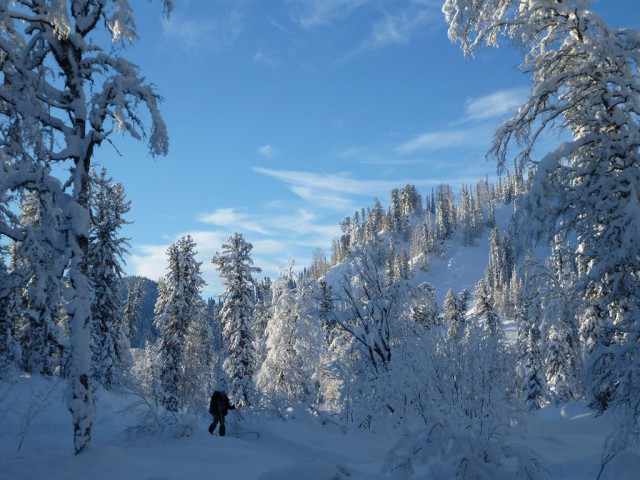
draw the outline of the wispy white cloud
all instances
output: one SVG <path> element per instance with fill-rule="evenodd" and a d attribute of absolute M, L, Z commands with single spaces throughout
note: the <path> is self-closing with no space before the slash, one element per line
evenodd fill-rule
<path fill-rule="evenodd" d="M 503 116 L 511 112 L 515 108 L 524 102 L 528 94 L 527 88 L 513 88 L 504 90 L 497 91 L 483 97 L 467 100 L 466 109 L 463 122 L 470 121 L 480 121 Z"/>
<path fill-rule="evenodd" d="M 336 222 L 325 223 L 320 215 L 308 209 L 298 208 L 290 213 L 284 214 L 265 214 L 245 212 L 234 209 L 218 209 L 213 212 L 199 215 L 197 220 L 206 227 L 183 232 L 161 245 L 133 245 L 134 254 L 129 258 L 129 264 L 134 274 L 157 280 L 166 274 L 167 262 L 167 251 L 170 245 L 183 235 L 191 235 L 197 246 L 196 258 L 201 264 L 201 274 L 208 285 L 205 289 L 205 296 L 221 294 L 223 288 L 216 268 L 210 260 L 221 248 L 233 232 L 241 232 L 249 242 L 253 244 L 252 257 L 256 266 L 262 268 L 263 274 L 273 277 L 278 274 L 279 269 L 293 260 L 300 266 L 305 266 L 311 263 L 311 252 L 316 248 L 327 248 L 339 233 L 339 227 Z"/>
<path fill-rule="evenodd" d="M 367 48 L 378 48 L 393 44 L 403 44 L 408 42 L 413 34 L 429 22 L 433 21 L 435 17 L 434 13 L 427 10 L 407 9 L 394 15 L 388 15 L 382 20 L 375 23 L 372 27 L 371 34 L 366 44 Z"/>
<path fill-rule="evenodd" d="M 201 16 L 188 16 L 180 12 L 173 12 L 171 17 L 162 21 L 163 36 L 169 41 L 172 47 L 177 46 L 179 50 L 195 53 L 201 53 L 205 51 L 217 51 L 230 46 L 244 30 L 244 23 L 242 14 L 233 10 L 220 19 L 213 18 L 207 15 Z"/>
<path fill-rule="evenodd" d="M 203 223 L 225 228 L 232 231 L 248 231 L 268 235 L 271 233 L 262 223 L 256 221 L 254 216 L 248 214 L 233 208 L 220 208 L 211 213 L 203 214 L 198 216 L 199 221 Z"/>
<path fill-rule="evenodd" d="M 430 1 L 424 2 L 415 2 L 415 1 L 402 8 L 391 13 L 384 11 L 382 12 L 383 18 L 375 22 L 371 25 L 369 34 L 346 58 L 350 58 L 360 53 L 370 50 L 374 50 L 386 47 L 390 45 L 408 44 L 414 36 L 427 30 L 427 26 L 435 22 L 441 18 L 441 13 L 438 8 L 434 8 L 434 4 Z"/>
<path fill-rule="evenodd" d="M 311 28 L 321 26 L 325 26 L 337 20 L 343 19 L 349 16 L 356 9 L 370 2 L 372 0 L 292 0 L 288 3 L 295 5 L 296 12 L 293 12 L 291 16 L 294 21 L 306 28 Z"/>
<path fill-rule="evenodd" d="M 424 164 L 429 163 L 423 158 L 398 158 L 398 156 L 391 153 L 370 147 L 352 146 L 339 151 L 336 155 L 355 163 L 367 165 L 387 165 L 391 166 Z"/>
<path fill-rule="evenodd" d="M 279 54 L 271 50 L 267 50 L 267 49 L 263 47 L 259 47 L 253 57 L 254 62 L 268 66 L 274 68 L 280 66 L 282 62 L 282 58 Z"/>
<path fill-rule="evenodd" d="M 259 154 L 266 158 L 270 159 L 275 157 L 277 153 L 277 149 L 270 144 L 267 144 L 262 146 L 258 149 Z"/>
<path fill-rule="evenodd" d="M 390 190 L 398 186 L 401 181 L 372 180 L 355 179 L 346 174 L 323 174 L 311 172 L 267 169 L 254 166 L 253 170 L 286 183 L 295 194 L 302 198 L 315 208 L 327 210 L 349 211 L 362 206 L 356 203 L 356 197 L 364 197 L 371 198 L 381 195 L 387 195 Z"/>
<path fill-rule="evenodd" d="M 476 142 L 478 135 L 477 129 L 451 129 L 424 133 L 402 144 L 395 148 L 395 152 L 400 155 L 412 154 L 421 151 L 432 151 L 441 150 L 454 147 L 459 147 Z"/>
<path fill-rule="evenodd" d="M 461 119 L 453 123 L 451 128 L 423 133 L 399 145 L 394 149 L 395 153 L 402 156 L 419 152 L 434 151 L 473 145 L 489 144 L 494 126 L 488 121 L 505 116 L 526 99 L 527 93 L 527 88 L 513 88 L 493 92 L 485 96 L 467 100 L 464 114 Z"/>

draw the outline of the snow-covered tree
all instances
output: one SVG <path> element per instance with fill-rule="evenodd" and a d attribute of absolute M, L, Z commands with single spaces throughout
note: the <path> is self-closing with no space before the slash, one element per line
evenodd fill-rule
<path fill-rule="evenodd" d="M 398 189 L 392 189 L 391 194 L 391 202 L 387 216 L 387 224 L 391 232 L 398 233 L 402 232 L 405 225 L 404 216 L 400 197 L 400 193 Z"/>
<path fill-rule="evenodd" d="M 377 238 L 378 234 L 386 228 L 386 219 L 384 210 L 380 202 L 376 197 L 374 204 L 374 206 L 367 217 L 365 225 L 365 243 L 372 243 Z"/>
<path fill-rule="evenodd" d="M 232 401 L 239 405 L 250 405 L 252 401 L 254 376 L 256 371 L 254 338 L 252 329 L 254 314 L 256 282 L 252 275 L 261 271 L 259 267 L 254 267 L 251 257 L 252 244 L 246 241 L 241 233 L 234 233 L 228 238 L 227 243 L 222 245 L 222 253 L 216 253 L 212 260 L 219 270 L 225 289 L 221 314 L 223 325 L 223 332 L 227 345 L 226 357 L 223 363 L 223 369 L 228 377 L 231 384 L 227 391 Z"/>
<path fill-rule="evenodd" d="M 105 40 L 120 44 L 132 42 L 136 36 L 131 7 L 126 0 L 37 0 L 22 2 L 3 0 L 0 4 L 0 51 L 2 55 L 0 97 L 3 103 L 0 122 L 4 132 L 0 155 L 4 191 L 30 183 L 39 191 L 61 187 L 50 180 L 50 173 L 42 164 L 70 162 L 70 178 L 63 184 L 72 191 L 56 198 L 69 223 L 61 254 L 71 259 L 68 268 L 69 288 L 67 310 L 70 326 L 70 386 L 68 404 L 73 416 L 74 446 L 76 453 L 82 452 L 90 442 L 93 419 L 93 402 L 90 384 L 91 366 L 90 334 L 91 328 L 90 288 L 88 280 L 89 210 L 89 172 L 94 151 L 118 129 L 140 139 L 144 135 L 143 120 L 136 110 L 138 106 L 147 106 L 152 120 L 148 144 L 153 155 L 166 154 L 168 145 L 167 131 L 158 111 L 158 96 L 139 74 L 136 66 L 118 55 L 110 42 L 104 47 Z M 2 233 L 21 241 L 22 233 L 4 225 Z M 166 8 L 170 9 L 170 0 L 164 0 Z"/>
<path fill-rule="evenodd" d="M 512 154 L 512 146 L 520 147 L 518 168 L 532 167 L 534 172 L 531 187 L 521 209 L 535 235 L 559 234 L 564 238 L 577 238 L 575 252 L 580 268 L 573 294 L 588 307 L 591 325 L 596 329 L 586 365 L 588 373 L 587 395 L 601 411 L 613 405 L 628 409 L 634 423 L 640 415 L 637 372 L 640 359 L 640 297 L 636 294 L 640 289 L 640 216 L 637 211 L 640 200 L 640 72 L 640 37 L 636 30 L 610 27 L 589 8 L 589 0 L 548 0 L 522 2 L 518 0 L 447 0 L 443 9 L 450 24 L 449 37 L 461 43 L 465 53 L 471 53 L 482 44 L 497 46 L 501 37 L 507 37 L 524 51 L 524 70 L 532 74 L 533 84 L 529 97 L 513 117 L 497 131 L 491 152 L 502 169 Z M 541 158 L 535 158 L 535 147 L 544 133 L 552 129 L 567 132 L 571 138 Z"/>
<path fill-rule="evenodd" d="M 134 295 L 130 300 L 135 303 L 136 289 L 139 293 L 138 299 L 140 306 L 139 313 L 131 316 L 137 318 L 134 328 L 137 338 L 130 345 L 135 348 L 143 348 L 146 340 L 155 343 L 158 337 L 158 332 L 154 324 L 154 310 L 158 295 L 158 283 L 145 277 L 135 276 L 127 276 L 123 278 L 126 287 L 126 291 L 130 292 Z M 125 317 L 127 314 L 127 301 L 125 298 Z M 135 309 L 130 310 L 135 313 Z M 132 322 L 133 318 L 129 317 Z M 132 330 L 129 330 L 130 335 Z"/>
<path fill-rule="evenodd" d="M 461 188 L 460 197 L 460 205 L 458 209 L 458 227 L 461 231 L 462 241 L 463 246 L 472 246 L 476 237 L 480 234 L 482 222 L 478 217 L 479 213 L 476 207 L 477 203 L 474 198 L 471 189 L 463 184 Z"/>
<path fill-rule="evenodd" d="M 546 396 L 546 384 L 544 376 L 544 371 L 542 363 L 542 356 L 540 344 L 540 330 L 535 318 L 534 321 L 528 321 L 520 326 L 521 332 L 521 345 L 523 349 L 521 353 L 522 360 L 523 378 L 522 389 L 525 404 L 532 410 L 540 408 L 544 403 Z"/>
<path fill-rule="evenodd" d="M 11 304 L 11 296 L 0 296 L 0 379 L 5 379 L 14 376 L 19 370 L 22 354 L 18 341 L 16 340 L 14 319 L 17 313 Z M 8 273 L 0 255 L 0 284 L 8 283 Z"/>
<path fill-rule="evenodd" d="M 436 237 L 441 240 L 450 238 L 456 227 L 456 208 L 452 192 L 449 185 L 438 185 L 437 194 L 437 200 L 435 227 Z"/>
<path fill-rule="evenodd" d="M 315 398 L 315 386 L 312 380 L 315 369 L 319 362 L 322 337 L 320 326 L 315 315 L 314 304 L 305 292 L 310 289 L 310 285 L 304 281 L 294 282 L 291 267 L 288 267 L 273 284 L 272 289 L 273 293 L 272 310 L 265 332 L 266 338 L 266 357 L 259 370 L 256 379 L 256 386 L 269 397 L 283 398 L 290 402 L 299 402 L 306 403 Z"/>
<path fill-rule="evenodd" d="M 273 283 L 269 277 L 265 277 L 257 283 L 256 290 L 253 331 L 255 336 L 256 350 L 256 360 L 258 365 L 262 364 L 266 355 L 266 339 L 265 332 L 272 313 L 273 291 Z"/>
<path fill-rule="evenodd" d="M 67 260 L 53 245 L 62 243 L 64 222 L 54 196 L 51 192 L 30 191 L 26 193 L 20 206 L 21 212 L 20 220 L 24 228 L 24 238 L 14 244 L 14 269 L 18 275 L 25 280 L 21 301 L 22 307 L 20 314 L 20 330 L 18 336 L 23 354 L 23 367 L 26 372 L 34 374 L 52 375 L 60 364 L 64 344 L 59 325 L 59 310 L 62 288 L 62 279 Z"/>
<path fill-rule="evenodd" d="M 330 266 L 322 249 L 318 248 L 313 251 L 313 258 L 312 265 L 309 267 L 307 275 L 310 278 L 316 280 L 320 278 L 329 270 Z M 360 243 L 364 240 L 361 238 Z M 361 229 L 364 231 L 364 228 Z"/>
<path fill-rule="evenodd" d="M 204 359 L 190 358 L 188 354 L 191 347 L 189 343 L 193 323 L 204 322 L 204 306 L 200 294 L 204 283 L 200 271 L 201 262 L 195 261 L 195 243 L 190 236 L 184 236 L 168 248 L 168 273 L 159 281 L 159 294 L 155 309 L 155 320 L 160 336 L 158 342 L 159 384 L 160 404 L 170 411 L 178 412 L 184 409 L 187 403 L 196 393 L 188 366 L 191 362 L 198 363 Z"/>
<path fill-rule="evenodd" d="M 444 320 L 448 326 L 447 337 L 450 340 L 460 340 L 465 332 L 465 316 L 467 311 L 468 305 L 467 305 L 469 294 L 468 290 L 464 290 L 458 295 L 455 294 L 452 289 L 449 289 L 445 297 L 442 313 Z"/>
<path fill-rule="evenodd" d="M 188 411 L 197 412 L 202 409 L 202 405 L 206 405 L 219 379 L 219 373 L 215 368 L 218 353 L 215 349 L 215 341 L 213 329 L 207 317 L 205 303 L 198 297 L 195 301 L 193 318 L 189 324 L 185 341 L 185 358 L 184 373 L 187 385 L 185 406 Z"/>
<path fill-rule="evenodd" d="M 220 313 L 222 305 L 213 298 L 209 298 L 206 303 L 206 316 L 211 334 L 211 343 L 210 348 L 212 353 L 211 364 L 210 368 L 212 381 L 217 385 L 226 385 L 227 381 L 222 370 L 222 362 L 224 358 L 226 350 Z"/>
<path fill-rule="evenodd" d="M 503 337 L 504 334 L 501 320 L 496 310 L 492 296 L 488 287 L 484 280 L 480 280 L 476 286 L 474 294 L 474 299 L 473 310 L 474 314 L 482 323 L 490 336 L 495 337 Z"/>
<path fill-rule="evenodd" d="M 315 298 L 316 305 L 316 309 L 318 313 L 318 320 L 324 333 L 325 346 L 328 347 L 333 342 L 337 328 L 337 324 L 332 314 L 334 307 L 333 288 L 325 279 L 319 279 L 317 287 L 317 294 Z"/>
<path fill-rule="evenodd" d="M 378 373 L 386 370 L 392 356 L 393 323 L 408 309 L 407 302 L 410 288 L 405 280 L 394 281 L 389 279 L 376 263 L 370 252 L 365 248 L 358 253 L 354 260 L 351 271 L 345 274 L 336 291 L 335 295 L 341 306 L 334 311 L 334 318 L 340 327 L 354 337 L 358 344 L 363 350 L 363 354 L 373 372 Z"/>
<path fill-rule="evenodd" d="M 546 348 L 547 355 L 545 360 L 546 374 L 546 381 L 552 396 L 556 402 L 566 402 L 572 398 L 572 389 L 575 375 L 573 371 L 570 360 L 571 358 L 568 345 L 566 332 L 559 330 L 553 325 L 548 334 L 548 338 Z"/>
<path fill-rule="evenodd" d="M 441 325 L 440 314 L 436 299 L 436 292 L 434 287 L 430 284 L 426 283 L 421 283 L 415 293 L 410 312 L 412 317 L 416 323 L 427 329 L 434 328 Z"/>
<path fill-rule="evenodd" d="M 127 252 L 127 240 L 119 235 L 121 228 L 128 223 L 124 218 L 130 209 L 130 202 L 126 200 L 123 186 L 107 176 L 106 169 L 102 168 L 99 174 L 92 169 L 92 183 L 90 203 L 91 211 L 91 222 L 89 252 L 89 279 L 93 290 L 91 311 L 92 319 L 92 362 L 94 379 L 108 389 L 121 382 L 124 374 L 130 369 L 132 362 L 123 302 L 120 293 L 123 286 L 122 277 L 124 273 L 121 264 L 123 257 Z"/>
<path fill-rule="evenodd" d="M 124 324 L 128 333 L 129 341 L 131 347 L 141 347 L 142 339 L 140 333 L 142 305 L 141 304 L 144 287 L 144 283 L 140 280 L 139 280 L 133 284 L 127 283 L 127 296 L 124 303 Z"/>

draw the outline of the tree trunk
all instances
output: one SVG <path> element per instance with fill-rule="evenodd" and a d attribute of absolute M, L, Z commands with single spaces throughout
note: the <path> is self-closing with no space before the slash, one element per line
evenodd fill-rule
<path fill-rule="evenodd" d="M 72 246 L 72 255 L 69 271 L 72 293 L 72 299 L 67 309 L 70 323 L 71 368 L 70 375 L 70 390 L 68 398 L 68 407 L 73 417 L 74 449 L 76 454 L 83 452 L 90 443 L 94 416 L 94 404 L 90 378 L 91 368 L 91 313 L 90 286 L 88 278 L 89 217 L 88 204 L 88 175 L 90 163 L 90 153 L 76 162 L 73 197 L 76 202 L 77 211 L 70 212 L 71 223 L 70 242 Z"/>

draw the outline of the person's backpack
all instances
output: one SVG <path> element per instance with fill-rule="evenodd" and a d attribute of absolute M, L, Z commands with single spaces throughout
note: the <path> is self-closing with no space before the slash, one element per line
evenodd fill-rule
<path fill-rule="evenodd" d="M 215 416 L 217 413 L 223 416 L 227 414 L 228 409 L 229 405 L 229 400 L 225 391 L 215 391 L 212 396 L 209 408 L 209 413 Z"/>

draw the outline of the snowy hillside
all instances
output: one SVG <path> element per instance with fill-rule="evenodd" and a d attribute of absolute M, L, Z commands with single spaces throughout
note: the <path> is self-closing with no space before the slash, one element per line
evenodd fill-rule
<path fill-rule="evenodd" d="M 136 395 L 99 390 L 92 448 L 84 454 L 74 457 L 70 421 L 64 398 L 67 383 L 63 379 L 21 376 L 13 383 L 3 383 L 0 388 L 0 410 L 3 420 L 0 430 L 0 478 L 20 480 L 62 480 L 86 478 L 97 480 L 193 480 L 205 478 L 280 480 L 336 480 L 341 479 L 450 478 L 446 475 L 433 477 L 435 471 L 448 471 L 437 463 L 447 462 L 443 456 L 415 457 L 408 472 L 405 467 L 390 469 L 398 452 L 424 433 L 424 425 L 396 426 L 377 424 L 371 430 L 325 421 L 300 409 L 277 414 L 262 408 L 232 412 L 227 418 L 227 436 L 208 435 L 209 419 L 204 402 L 198 414 L 176 414 L 165 416 L 164 426 L 149 421 L 145 404 Z M 606 417 L 597 417 L 582 402 L 572 402 L 559 406 L 550 405 L 531 414 L 524 429 L 512 432 L 497 430 L 508 435 L 510 442 L 533 456 L 533 463 L 539 467 L 538 478 L 573 480 L 596 479 L 600 472 L 603 452 L 611 424 Z M 464 247 L 455 239 L 448 240 L 441 255 L 432 259 L 428 271 L 416 271 L 412 283 L 430 282 L 436 289 L 437 302 L 441 305 L 447 290 L 472 289 L 484 273 L 489 253 L 489 233 L 488 229 L 469 247 Z M 636 480 L 640 471 L 640 450 L 627 449 L 613 457 L 603 470 L 601 479 Z M 500 229 L 506 229 L 512 209 L 503 205 L 496 209 L 496 223 Z M 515 324 L 506 324 L 507 338 L 515 338 Z M 339 265 L 334 268 L 333 275 L 346 265 Z M 509 472 L 508 464 L 498 478 Z"/>
<path fill-rule="evenodd" d="M 3 420 L 0 429 L 0 478 L 10 480 L 68 480 L 88 478 L 95 480 L 197 480 L 206 478 L 280 480 L 399 479 L 398 472 L 385 472 L 382 468 L 385 457 L 395 443 L 406 436 L 408 432 L 400 430 L 369 431 L 355 428 L 347 430 L 305 415 L 294 415 L 286 421 L 269 419 L 266 413 L 243 414 L 244 419 L 239 421 L 232 414 L 228 418 L 229 429 L 226 437 L 210 436 L 207 431 L 208 419 L 203 416 L 182 419 L 194 429 L 189 437 L 175 438 L 168 433 L 151 436 L 128 436 L 127 429 L 138 424 L 139 414 L 133 406 L 137 398 L 100 391 L 93 447 L 83 455 L 73 456 L 69 416 L 63 401 L 64 383 L 52 379 L 20 378 L 14 386 L 3 385 L 0 404 Z M 568 480 L 596 479 L 599 470 L 603 441 L 608 432 L 607 420 L 593 416 L 582 404 L 573 403 L 559 408 L 549 407 L 537 412 L 525 437 L 520 440 L 534 449 L 549 478 Z M 628 451 L 612 459 L 600 479 L 637 480 L 640 469 L 640 452 Z M 415 464 L 415 478 L 419 478 L 424 465 Z"/>

